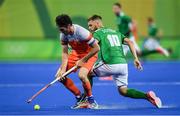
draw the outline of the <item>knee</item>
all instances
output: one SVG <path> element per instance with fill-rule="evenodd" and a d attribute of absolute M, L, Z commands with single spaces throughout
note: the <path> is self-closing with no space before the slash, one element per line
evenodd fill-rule
<path fill-rule="evenodd" d="M 80 74 L 78 75 L 80 79 L 82 82 L 86 82 L 88 79 L 87 80 L 87 75 L 82 73 L 78 73 Z"/>
<path fill-rule="evenodd" d="M 123 96 L 126 96 L 127 92 L 127 87 L 118 87 L 118 89 L 119 93 Z"/>

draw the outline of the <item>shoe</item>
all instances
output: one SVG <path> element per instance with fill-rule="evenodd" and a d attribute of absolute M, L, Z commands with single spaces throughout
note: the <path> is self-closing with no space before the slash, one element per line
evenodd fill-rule
<path fill-rule="evenodd" d="M 157 95 L 152 91 L 150 91 L 146 94 L 149 101 L 158 108 L 161 108 L 162 107 L 162 103 L 159 97 L 155 96 Z"/>
<path fill-rule="evenodd" d="M 81 104 L 80 106 L 81 103 L 82 105 L 85 104 L 86 100 L 86 95 L 84 94 L 81 94 L 78 98 L 78 96 L 74 98 L 76 98 L 76 102 L 75 105 L 70 108 L 75 109 L 81 108 Z"/>
<path fill-rule="evenodd" d="M 95 101 L 93 96 L 91 96 L 87 98 L 88 102 L 89 103 L 88 108 L 93 109 L 98 109 L 98 105 L 96 101 Z"/>

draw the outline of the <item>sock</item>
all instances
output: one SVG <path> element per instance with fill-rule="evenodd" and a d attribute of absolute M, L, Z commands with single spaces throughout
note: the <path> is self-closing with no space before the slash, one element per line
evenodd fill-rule
<path fill-rule="evenodd" d="M 147 50 L 145 50 L 141 52 L 141 56 L 146 56 L 150 54 L 160 53 L 156 50 L 149 50 L 151 51 Z"/>
<path fill-rule="evenodd" d="M 93 81 L 93 77 L 89 76 L 88 79 L 90 83 L 91 87 L 91 91 L 92 91 Z M 84 94 L 86 97 L 87 93 L 86 95 L 86 90 L 84 88 Z"/>
<path fill-rule="evenodd" d="M 81 83 L 83 84 L 83 87 L 85 91 L 87 96 L 89 97 L 93 95 L 92 94 L 91 85 L 89 81 Z"/>
<path fill-rule="evenodd" d="M 126 95 L 124 96 L 137 99 L 147 99 L 147 97 L 145 93 L 140 91 L 138 91 L 134 89 L 128 89 Z"/>
<path fill-rule="evenodd" d="M 66 79 L 60 82 L 70 91 L 76 96 L 80 96 L 81 94 L 80 90 L 78 89 L 70 78 L 66 78 Z"/>

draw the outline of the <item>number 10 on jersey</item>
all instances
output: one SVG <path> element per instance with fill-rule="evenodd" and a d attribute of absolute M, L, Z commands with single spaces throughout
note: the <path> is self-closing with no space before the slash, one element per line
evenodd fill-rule
<path fill-rule="evenodd" d="M 107 39 L 109 40 L 111 47 L 117 46 L 121 46 L 119 39 L 117 35 L 107 35 Z"/>

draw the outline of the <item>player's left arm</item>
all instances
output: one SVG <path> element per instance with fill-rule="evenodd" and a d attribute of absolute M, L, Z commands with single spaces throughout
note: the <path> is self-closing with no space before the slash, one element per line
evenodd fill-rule
<path fill-rule="evenodd" d="M 133 54 L 134 58 L 134 65 L 135 65 L 137 69 L 142 70 L 143 69 L 141 63 L 142 62 L 140 62 L 135 49 L 133 42 L 127 38 L 124 38 L 124 43 L 128 45 L 130 49 L 132 54 Z"/>
<path fill-rule="evenodd" d="M 91 49 L 89 53 L 75 64 L 78 66 L 81 66 L 85 63 L 92 57 L 97 54 L 100 49 L 100 48 L 98 44 L 95 40 L 96 39 L 92 38 L 93 39 L 93 43 L 91 43 L 90 47 L 91 45 Z"/>
<path fill-rule="evenodd" d="M 85 63 L 92 57 L 96 54 L 97 54 L 100 49 L 99 45 L 98 44 L 92 35 L 89 31 L 82 27 L 79 27 L 79 35 L 81 39 L 81 41 L 85 41 L 91 48 L 91 50 L 89 51 L 90 52 L 75 64 L 80 67 L 81 66 Z"/>

